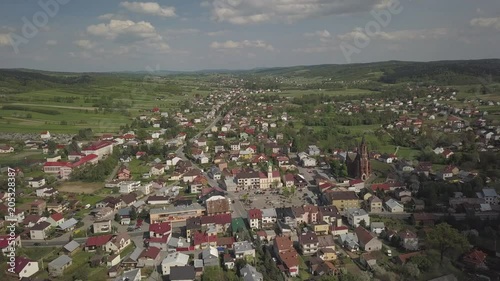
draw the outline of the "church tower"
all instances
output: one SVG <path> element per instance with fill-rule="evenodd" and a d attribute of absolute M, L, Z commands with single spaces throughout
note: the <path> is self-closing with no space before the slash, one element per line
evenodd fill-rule
<path fill-rule="evenodd" d="M 368 150 L 365 138 L 365 136 L 363 136 L 361 143 L 358 150 L 358 164 L 359 170 L 358 174 L 360 179 L 364 181 L 368 179 L 370 177 L 371 173 L 371 167 L 370 163 Z"/>
<path fill-rule="evenodd" d="M 271 162 L 269 160 L 268 165 L 268 169 L 267 173 L 268 181 L 268 188 L 272 187 L 273 179 L 273 170 Z"/>

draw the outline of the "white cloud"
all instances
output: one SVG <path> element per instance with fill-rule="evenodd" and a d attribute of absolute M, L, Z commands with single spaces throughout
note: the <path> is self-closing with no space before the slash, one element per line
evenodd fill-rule
<path fill-rule="evenodd" d="M 216 36 L 220 36 L 228 33 L 228 31 L 226 30 L 221 30 L 219 31 L 208 32 L 205 34 L 212 37 Z"/>
<path fill-rule="evenodd" d="M 117 20 L 124 20 L 128 19 L 124 16 L 126 15 L 120 14 L 108 13 L 106 14 L 105 14 L 98 16 L 98 19 L 101 20 L 108 21 L 112 19 Z"/>
<path fill-rule="evenodd" d="M 165 32 L 170 35 L 184 35 L 195 34 L 200 33 L 200 30 L 192 28 L 187 28 L 185 29 L 169 29 Z"/>
<path fill-rule="evenodd" d="M 46 45 L 52 46 L 57 45 L 58 41 L 57 43 L 57 40 L 47 40 L 46 43 Z"/>
<path fill-rule="evenodd" d="M 158 4 L 159 3 L 151 2 L 121 2 L 120 5 L 130 11 L 138 13 L 154 15 L 164 17 L 175 17 L 176 15 L 175 11 L 175 7 L 163 7 Z"/>
<path fill-rule="evenodd" d="M 417 40 L 415 39 L 438 39 L 446 36 L 449 34 L 449 30 L 445 28 L 424 29 L 412 30 L 405 30 L 390 32 L 379 32 L 372 34 L 368 35 L 364 29 L 358 27 L 352 31 L 344 34 L 338 35 L 337 38 L 343 41 L 361 40 L 366 41 L 364 40 L 378 39 L 390 41 Z"/>
<path fill-rule="evenodd" d="M 319 38 L 321 42 L 328 42 L 332 41 L 332 36 L 328 30 L 320 30 L 313 32 L 309 33 L 305 33 L 304 36 L 309 37 L 317 37 Z"/>
<path fill-rule="evenodd" d="M 259 40 L 250 41 L 250 40 L 237 41 L 227 40 L 229 41 L 221 42 L 214 42 L 209 46 L 213 49 L 239 49 L 248 47 L 251 48 L 262 48 L 270 51 L 274 51 L 274 47 L 271 45 L 266 43 L 265 41 Z"/>
<path fill-rule="evenodd" d="M 143 21 L 138 22 L 134 22 L 130 20 L 112 20 L 107 24 L 103 23 L 95 25 L 88 26 L 86 31 L 90 34 L 97 36 L 105 37 L 109 39 L 115 39 L 120 36 L 130 36 L 138 38 L 146 38 L 159 37 L 154 26 L 151 23 Z"/>
<path fill-rule="evenodd" d="M 470 25 L 473 26 L 477 27 L 494 28 L 498 30 L 500 30 L 500 17 L 495 17 L 497 18 L 475 18 L 470 21 Z"/>
<path fill-rule="evenodd" d="M 92 49 L 94 48 L 96 44 L 93 42 L 89 40 L 82 40 L 84 39 L 80 40 L 74 41 L 74 44 L 81 48 L 86 49 Z"/>
<path fill-rule="evenodd" d="M 207 0 L 202 2 L 202 6 L 211 9 L 212 19 L 219 22 L 228 22 L 234 24 L 251 24 L 267 22 L 292 22 L 303 19 L 331 15 L 349 14 L 351 13 L 368 11 L 386 7 L 390 0 L 352 0 L 348 1 L 342 0 L 256 0 L 249 1 L 239 0 Z"/>
<path fill-rule="evenodd" d="M 311 47 L 298 48 L 292 50 L 295 52 L 304 53 L 310 54 L 313 53 L 322 53 L 327 52 L 334 51 L 338 50 L 338 48 L 333 46 L 313 46 Z"/>
<path fill-rule="evenodd" d="M 0 46 L 7 46 L 11 44 L 11 38 L 9 34 L 0 34 Z"/>

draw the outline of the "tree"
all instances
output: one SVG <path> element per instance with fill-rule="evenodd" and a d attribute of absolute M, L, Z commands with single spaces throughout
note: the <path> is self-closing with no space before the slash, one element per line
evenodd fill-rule
<path fill-rule="evenodd" d="M 436 250 L 440 253 L 440 264 L 442 265 L 445 255 L 449 255 L 457 251 L 459 255 L 460 254 L 467 250 L 470 246 L 469 242 L 467 241 L 466 237 L 459 233 L 456 229 L 452 228 L 449 224 L 441 223 L 434 227 L 428 234 L 428 245 L 432 248 Z"/>
<path fill-rule="evenodd" d="M 57 147 L 57 145 L 54 141 L 50 140 L 47 143 L 48 153 L 50 154 L 54 154 Z"/>
<path fill-rule="evenodd" d="M 131 220 L 136 220 L 138 216 L 137 212 L 135 208 L 131 208 L 129 215 L 130 215 Z"/>
<path fill-rule="evenodd" d="M 115 213 L 114 219 L 116 222 L 120 222 L 120 217 L 118 213 L 116 215 Z"/>
<path fill-rule="evenodd" d="M 367 226 L 367 224 L 365 220 L 364 219 L 360 221 L 359 224 L 361 226 L 364 228 L 368 227 Z"/>

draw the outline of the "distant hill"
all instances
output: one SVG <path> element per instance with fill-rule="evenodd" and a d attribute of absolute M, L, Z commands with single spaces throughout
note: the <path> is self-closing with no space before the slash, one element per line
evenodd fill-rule
<path fill-rule="evenodd" d="M 337 65 L 333 64 L 269 68 L 260 68 L 249 70 L 205 70 L 189 72 L 160 70 L 153 73 L 158 76 L 183 75 L 231 74 L 235 75 L 264 77 L 269 76 L 316 78 L 330 79 L 334 81 L 344 81 L 367 80 L 385 84 L 391 84 L 411 82 L 431 83 L 441 85 L 478 84 L 487 82 L 500 82 L 500 59 L 484 59 L 479 60 L 444 61 L 424 62 L 391 61 L 357 64 L 347 64 Z M 134 79 L 140 81 L 147 72 L 143 71 L 96 73 L 84 73 L 54 72 L 24 69 L 0 69 L 0 93 L 13 93 L 57 87 L 62 88 L 77 85 L 83 87 L 96 84 L 103 85 L 111 85 L 121 78 Z"/>
<path fill-rule="evenodd" d="M 405 82 L 431 82 L 441 84 L 477 84 L 481 81 L 488 80 L 494 82 L 500 82 L 500 59 L 486 59 L 482 60 L 443 61 L 427 62 L 415 62 L 393 61 L 358 64 L 336 65 L 333 64 L 325 65 L 283 67 L 277 68 L 259 69 L 248 71 L 245 73 L 256 75 L 261 75 L 314 78 L 314 77 L 331 78 L 334 80 L 355 80 L 366 79 L 389 84 Z"/>

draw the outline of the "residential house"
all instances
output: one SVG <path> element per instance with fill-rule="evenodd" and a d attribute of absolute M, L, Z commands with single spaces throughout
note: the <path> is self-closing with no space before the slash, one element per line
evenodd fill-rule
<path fill-rule="evenodd" d="M 146 249 L 144 249 L 140 255 L 137 260 L 138 264 L 136 265 L 139 267 L 155 267 L 158 263 L 160 259 L 160 253 L 161 249 L 156 247 L 149 247 Z"/>
<path fill-rule="evenodd" d="M 495 189 L 491 188 L 485 188 L 478 192 L 476 193 L 478 198 L 484 199 L 484 200 L 486 204 L 495 205 L 499 205 L 500 200 L 500 196 L 497 193 Z"/>
<path fill-rule="evenodd" d="M 70 242 L 63 246 L 63 252 L 69 255 L 71 255 L 75 253 L 80 247 L 80 244 L 74 240 L 70 241 Z"/>
<path fill-rule="evenodd" d="M 169 278 L 170 281 L 191 281 L 195 280 L 196 275 L 195 268 L 192 266 L 177 266 L 179 267 L 174 267 L 170 269 L 170 273 Z"/>
<path fill-rule="evenodd" d="M 60 225 L 65 222 L 64 216 L 60 213 L 54 213 L 49 216 L 46 221 L 50 223 L 52 227 L 56 227 Z"/>
<path fill-rule="evenodd" d="M 121 252 L 124 249 L 131 244 L 131 240 L 129 235 L 127 234 L 129 233 L 119 233 L 119 234 L 115 236 L 104 245 L 104 248 L 106 252 L 110 252 L 117 253 Z"/>
<path fill-rule="evenodd" d="M 487 269 L 486 262 L 487 254 L 479 250 L 475 249 L 473 249 L 473 250 L 466 254 L 462 257 L 462 261 L 465 265 L 467 268 L 475 270 L 480 269 Z"/>
<path fill-rule="evenodd" d="M 30 230 L 30 238 L 33 240 L 43 240 L 47 238 L 48 231 L 50 230 L 51 226 L 51 224 L 50 223 L 46 221 L 42 221 L 42 222 L 35 224 Z"/>
<path fill-rule="evenodd" d="M 418 238 L 416 234 L 408 230 L 403 230 L 405 231 L 402 231 L 397 234 L 400 240 L 401 246 L 403 248 L 408 251 L 417 251 L 419 248 L 419 242 Z"/>
<path fill-rule="evenodd" d="M 93 233 L 104 233 L 111 232 L 112 229 L 112 225 L 111 220 L 98 220 L 94 222 L 93 223 L 92 225 Z"/>
<path fill-rule="evenodd" d="M 374 195 L 370 197 L 369 197 L 367 201 L 368 208 L 369 212 L 376 213 L 382 212 L 382 200 L 376 196 Z"/>
<path fill-rule="evenodd" d="M 250 209 L 252 210 L 248 210 L 248 219 L 250 227 L 253 230 L 262 228 L 262 222 L 263 214 L 261 210 L 259 209 Z"/>
<path fill-rule="evenodd" d="M 356 227 L 360 226 L 361 222 L 364 221 L 364 225 L 365 227 L 369 225 L 370 225 L 370 218 L 367 212 L 362 209 L 356 208 L 348 208 L 347 211 L 347 218 L 348 222 L 352 227 Z"/>
<path fill-rule="evenodd" d="M 343 212 L 347 210 L 349 208 L 360 208 L 360 201 L 355 192 L 353 191 L 333 191 L 331 192 L 327 192 L 325 195 L 328 204 L 334 205 L 339 211 Z"/>
<path fill-rule="evenodd" d="M 65 269 L 72 265 L 72 260 L 69 256 L 65 255 L 60 255 L 62 256 L 59 256 L 54 260 L 49 263 L 48 266 L 49 275 L 53 277 L 56 277 L 63 276 L 64 272 Z"/>
<path fill-rule="evenodd" d="M 360 248 L 368 252 L 381 250 L 382 249 L 382 245 L 381 241 L 377 239 L 375 235 L 364 228 L 360 226 L 359 226 L 355 229 L 355 233 L 357 237 L 359 244 Z"/>
<path fill-rule="evenodd" d="M 262 273 L 258 272 L 255 267 L 252 266 L 248 264 L 245 265 L 245 266 L 240 269 L 240 276 L 242 277 L 243 281 L 263 281 L 264 279 Z"/>
<path fill-rule="evenodd" d="M 44 177 L 37 177 L 27 181 L 29 187 L 34 188 L 38 188 L 43 187 L 46 183 L 46 181 Z"/>
<path fill-rule="evenodd" d="M 219 266 L 219 253 L 216 247 L 207 247 L 202 251 L 201 255 L 205 267 L 210 266 Z"/>
<path fill-rule="evenodd" d="M 436 220 L 434 215 L 430 213 L 413 213 L 411 216 L 411 220 L 414 225 L 419 226 L 434 226 L 435 220 Z"/>
<path fill-rule="evenodd" d="M 309 231 L 305 232 L 300 235 L 298 240 L 300 249 L 303 255 L 311 255 L 315 254 L 318 250 L 319 244 L 318 238 L 315 232 Z"/>
<path fill-rule="evenodd" d="M 85 251 L 95 251 L 98 249 L 102 249 L 104 250 L 107 243 L 111 241 L 113 239 L 113 235 L 109 234 L 105 235 L 103 235 L 88 237 L 84 247 Z"/>
<path fill-rule="evenodd" d="M 370 227 L 370 231 L 376 234 L 381 234 L 385 229 L 385 224 L 382 222 L 371 222 Z"/>
<path fill-rule="evenodd" d="M 68 232 L 74 230 L 75 227 L 78 222 L 75 218 L 70 218 L 70 219 L 57 226 L 56 230 L 64 232 Z"/>
<path fill-rule="evenodd" d="M 281 264 L 283 268 L 289 275 L 293 277 L 298 275 L 299 271 L 299 264 L 298 255 L 293 246 L 293 244 L 289 237 L 283 236 L 276 236 L 273 245 L 274 252 Z"/>
<path fill-rule="evenodd" d="M 171 253 L 166 256 L 161 263 L 162 274 L 165 275 L 169 275 L 172 268 L 182 267 L 187 265 L 189 260 L 189 255 L 184 254 L 180 252 L 174 252 L 176 253 Z"/>
<path fill-rule="evenodd" d="M 45 201 L 36 199 L 36 200 L 31 203 L 30 206 L 30 214 L 33 214 L 42 215 L 42 214 L 45 210 L 47 205 Z"/>
<path fill-rule="evenodd" d="M 16 276 L 18 276 L 19 279 L 28 278 L 32 276 L 39 271 L 39 266 L 38 262 L 30 260 L 30 259 L 22 257 L 16 257 L 15 259 L 15 263 L 14 272 Z"/>
<path fill-rule="evenodd" d="M 255 250 L 252 243 L 247 241 L 242 241 L 240 242 L 234 242 L 233 246 L 234 250 L 234 254 L 236 259 L 244 259 L 248 257 L 256 258 L 255 257 Z"/>
<path fill-rule="evenodd" d="M 206 210 L 207 215 L 225 214 L 231 212 L 230 204 L 230 200 L 227 198 L 223 196 L 212 196 L 205 201 L 205 203 L 207 211 Z"/>
<path fill-rule="evenodd" d="M 395 213 L 400 213 L 404 212 L 404 207 L 402 204 L 391 198 L 385 202 L 385 207 L 388 212 Z"/>

